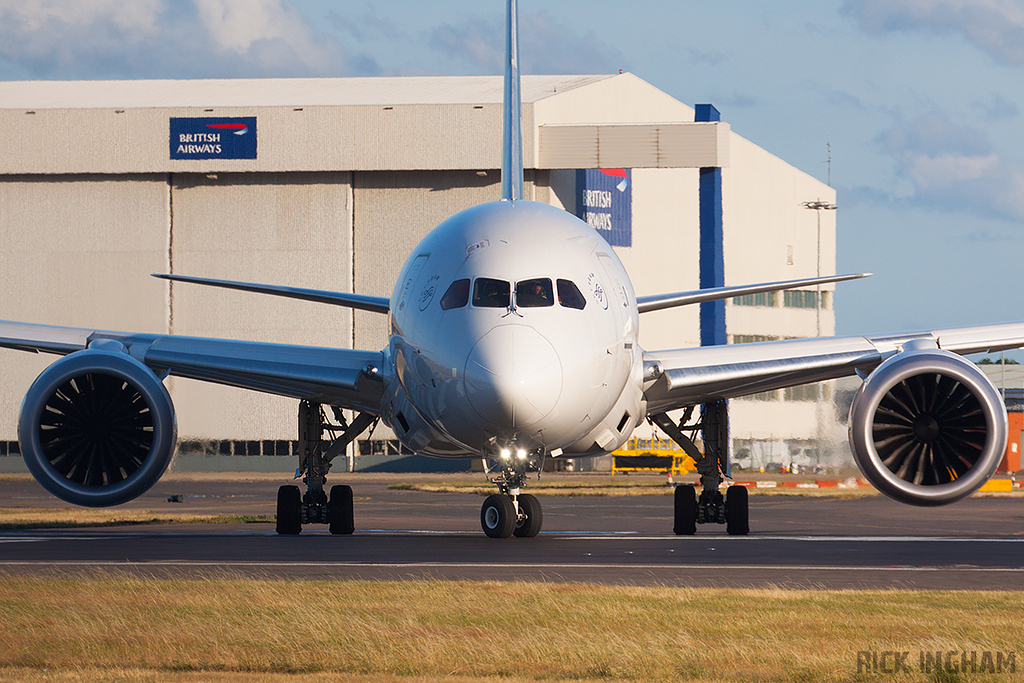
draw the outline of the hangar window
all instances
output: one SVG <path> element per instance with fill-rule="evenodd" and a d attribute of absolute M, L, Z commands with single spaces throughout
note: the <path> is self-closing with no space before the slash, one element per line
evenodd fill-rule
<path fill-rule="evenodd" d="M 529 308 L 534 307 L 548 307 L 554 305 L 554 299 L 551 280 L 547 278 L 537 278 L 518 282 L 516 283 L 516 303 L 517 307 Z"/>
<path fill-rule="evenodd" d="M 783 292 L 783 303 L 784 307 L 797 308 L 815 308 L 817 303 L 817 292 L 801 290 L 792 290 Z M 821 308 L 828 309 L 828 300 L 827 296 L 829 292 L 823 291 L 821 294 Z"/>
<path fill-rule="evenodd" d="M 787 401 L 800 401 L 811 402 L 816 401 L 819 397 L 819 384 L 807 384 L 793 387 L 789 387 L 783 390 L 783 399 Z M 827 384 L 820 385 L 821 397 L 824 400 L 831 400 L 831 386 Z"/>
<path fill-rule="evenodd" d="M 441 299 L 440 305 L 443 310 L 465 307 L 469 301 L 470 279 L 460 279 L 451 284 Z"/>
<path fill-rule="evenodd" d="M 762 292 L 760 293 L 733 297 L 732 301 L 734 305 L 743 306 L 762 306 L 775 307 L 777 304 L 777 292 Z"/>
<path fill-rule="evenodd" d="M 487 278 L 477 278 L 474 283 L 472 302 L 474 306 L 481 307 L 509 308 L 511 286 L 509 282 L 505 281 Z"/>
<path fill-rule="evenodd" d="M 558 279 L 556 283 L 559 304 L 564 307 L 580 310 L 585 309 L 586 301 L 577 287 L 572 281 L 563 279 Z"/>

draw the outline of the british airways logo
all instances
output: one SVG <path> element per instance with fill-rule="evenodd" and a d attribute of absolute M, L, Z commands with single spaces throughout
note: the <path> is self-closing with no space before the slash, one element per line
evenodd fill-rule
<path fill-rule="evenodd" d="M 241 123 L 218 123 L 216 124 L 206 124 L 206 127 L 212 129 L 230 131 L 237 135 L 243 135 L 249 132 L 248 125 Z"/>
<path fill-rule="evenodd" d="M 593 228 L 613 246 L 632 247 L 632 204 L 631 169 L 611 168 L 613 169 L 589 169 L 577 171 L 577 194 L 576 215 Z"/>
<path fill-rule="evenodd" d="M 628 186 L 629 182 L 628 175 L 626 169 L 598 169 L 601 174 L 614 178 L 621 178 L 621 182 L 618 182 L 615 187 L 620 192 L 624 192 Z"/>
<path fill-rule="evenodd" d="M 169 121 L 169 145 L 170 159 L 194 160 L 199 159 L 257 159 L 256 117 L 198 117 L 194 118 L 172 117 Z"/>

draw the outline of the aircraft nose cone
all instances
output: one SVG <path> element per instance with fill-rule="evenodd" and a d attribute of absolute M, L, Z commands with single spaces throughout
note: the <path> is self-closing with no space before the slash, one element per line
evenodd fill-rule
<path fill-rule="evenodd" d="M 562 370 L 560 360 L 554 348 L 548 340 L 531 327 L 511 324 L 496 327 L 480 338 L 468 356 L 464 377 L 468 400 L 479 415 L 496 426 L 517 428 L 532 425 L 550 413 L 557 403 L 562 387 Z"/>

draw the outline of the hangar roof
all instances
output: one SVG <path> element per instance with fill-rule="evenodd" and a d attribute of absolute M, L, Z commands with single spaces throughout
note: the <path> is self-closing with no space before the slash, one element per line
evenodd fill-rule
<path fill-rule="evenodd" d="M 0 82 L 0 109 L 36 110 L 41 109 L 187 107 L 250 107 L 445 104 L 501 104 L 503 93 L 502 76 L 442 76 L 435 77 L 288 78 L 250 79 L 87 81 L 26 81 Z M 610 75 L 540 75 L 523 77 L 521 99 L 526 103 L 614 77 Z"/>
<path fill-rule="evenodd" d="M 445 170 L 487 170 L 500 168 L 503 80 L 501 76 L 369 78 L 0 82 L 0 174 L 23 174 Z M 727 123 L 694 123 L 693 109 L 629 73 L 610 75 L 523 76 L 522 82 L 524 165 L 536 169 L 687 167 L 727 166 L 730 131 Z M 250 146 L 246 156 L 221 152 L 242 140 Z M 216 146 L 218 156 L 197 157 Z M 197 126 L 195 135 L 183 131 L 182 126 Z"/>

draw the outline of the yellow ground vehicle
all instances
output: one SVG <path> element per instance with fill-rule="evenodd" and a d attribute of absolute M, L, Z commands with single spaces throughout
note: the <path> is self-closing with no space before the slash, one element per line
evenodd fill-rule
<path fill-rule="evenodd" d="M 695 462 L 671 439 L 652 439 L 635 437 L 629 439 L 622 448 L 613 452 L 612 474 L 635 472 L 662 472 L 666 474 L 679 475 L 695 471 Z"/>

